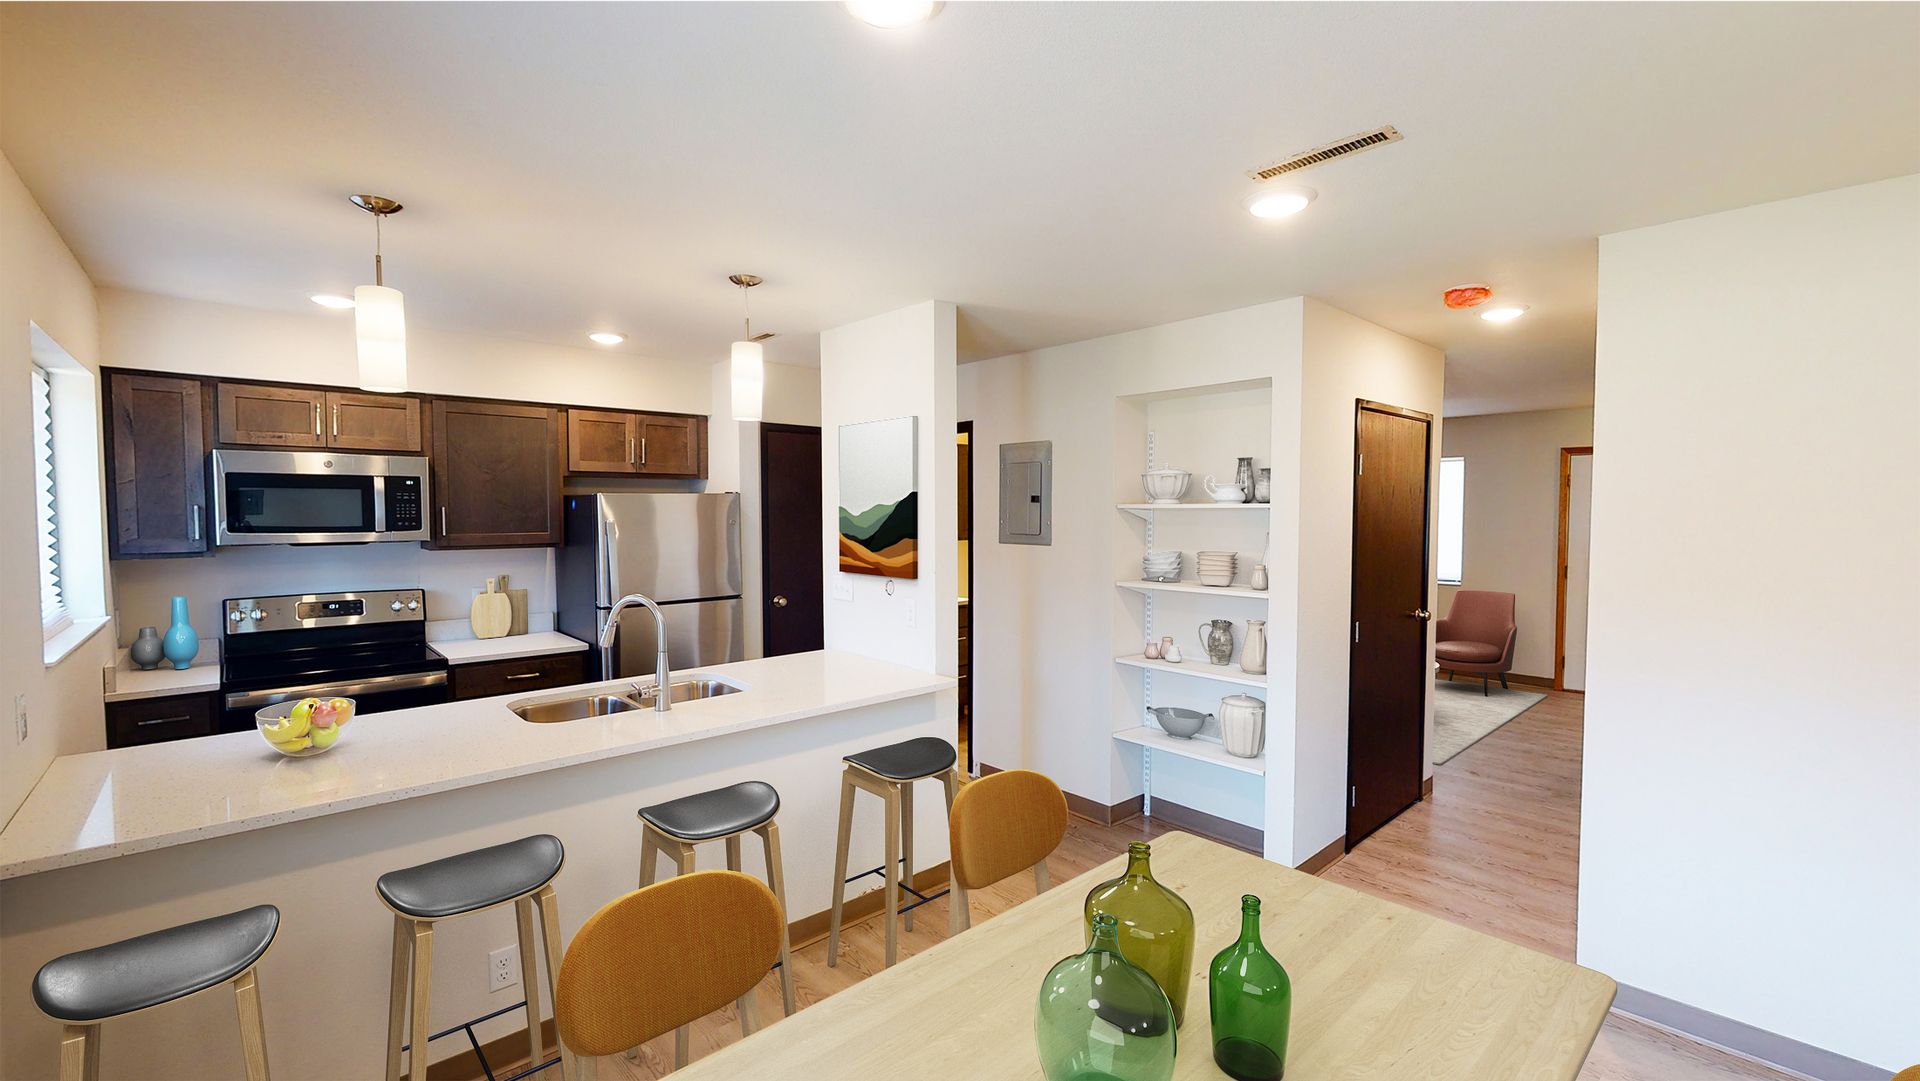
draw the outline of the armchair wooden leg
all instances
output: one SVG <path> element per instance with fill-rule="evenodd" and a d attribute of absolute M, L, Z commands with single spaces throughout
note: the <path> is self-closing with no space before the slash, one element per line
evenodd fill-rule
<path fill-rule="evenodd" d="M 737 1001 L 743 1037 L 752 1035 L 759 1026 L 754 998 L 754 989 L 749 989 L 746 994 L 742 995 Z"/>
<path fill-rule="evenodd" d="M 1047 865 L 1044 858 L 1040 862 L 1036 863 L 1033 868 L 1036 886 L 1036 893 L 1045 893 L 1050 887 L 1050 879 Z"/>
<path fill-rule="evenodd" d="M 249 969 L 234 981 L 247 1081 L 269 1081 L 268 1062 L 262 1014 L 255 970 Z"/>
<path fill-rule="evenodd" d="M 828 967 L 836 966 L 840 937 L 855 791 L 850 775 L 843 772 L 834 874 L 830 915 L 830 929 L 827 960 Z"/>
<path fill-rule="evenodd" d="M 394 935 L 390 989 L 389 1025 L 385 1077 L 386 1081 L 397 1081 L 401 1076 L 401 1062 L 402 1046 L 405 1041 L 412 935 L 411 922 L 396 914 L 394 918 Z"/>
<path fill-rule="evenodd" d="M 949 935 L 954 937 L 970 927 L 970 911 L 967 892 L 955 877 L 949 882 Z"/>
<path fill-rule="evenodd" d="M 786 893 L 784 887 L 784 873 L 777 824 L 770 821 L 759 831 L 763 839 L 769 884 L 781 909 L 780 976 L 784 1014 L 790 1017 L 794 1009 L 794 981 L 790 950 Z"/>

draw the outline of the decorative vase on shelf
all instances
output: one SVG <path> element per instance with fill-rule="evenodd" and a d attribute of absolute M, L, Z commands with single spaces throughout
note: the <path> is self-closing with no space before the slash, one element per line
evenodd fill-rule
<path fill-rule="evenodd" d="M 1267 646 L 1266 621 L 1251 619 L 1247 621 L 1246 638 L 1242 648 L 1241 665 L 1243 671 L 1249 674 L 1265 674 L 1267 670 L 1266 657 Z"/>
<path fill-rule="evenodd" d="M 163 658 L 163 644 L 156 627 L 148 626 L 139 629 L 136 639 L 129 647 L 129 659 L 141 670 L 150 670 L 155 669 Z"/>
<path fill-rule="evenodd" d="M 1215 1064 L 1235 1081 L 1279 1081 L 1283 1077 L 1290 1023 L 1291 985 L 1286 971 L 1262 944 L 1259 925 L 1260 899 L 1252 894 L 1242 897 L 1242 926 L 1239 940 L 1215 956 L 1209 968 L 1210 1013 Z"/>
<path fill-rule="evenodd" d="M 1233 645 L 1232 621 L 1224 619 L 1213 619 L 1207 623 L 1199 625 L 1198 632 L 1200 643 L 1210 663 L 1217 666 L 1225 666 L 1230 662 Z"/>
<path fill-rule="evenodd" d="M 164 637 L 163 656 L 177 669 L 187 669 L 198 651 L 198 638 L 188 619 L 187 599 L 183 596 L 173 596 L 172 601 L 172 622 Z"/>
<path fill-rule="evenodd" d="M 1157 640 L 1149 639 L 1145 643 L 1143 649 L 1143 657 L 1148 660 L 1157 660 L 1161 659 L 1162 651 L 1160 643 Z"/>
<path fill-rule="evenodd" d="M 1183 1022 L 1194 947 L 1195 925 L 1192 910 L 1181 897 L 1155 880 L 1150 869 L 1150 844 L 1135 841 L 1128 845 L 1128 863 L 1121 876 L 1095 886 L 1086 897 L 1085 912 L 1090 942 L 1097 917 L 1108 914 L 1117 920 L 1120 951 L 1126 958 L 1152 976 L 1171 1002 L 1176 1025 Z"/>
<path fill-rule="evenodd" d="M 1255 474 L 1252 457 L 1241 457 L 1237 459 L 1236 474 L 1236 483 L 1246 495 L 1246 501 L 1250 502 L 1254 501 L 1255 483 Z"/>
<path fill-rule="evenodd" d="M 1105 914 L 1095 917 L 1090 942 L 1085 952 L 1060 960 L 1045 976 L 1039 995 L 1034 1026 L 1041 1065 L 1047 1081 L 1167 1081 L 1172 1077 L 1177 1046 L 1176 1022 L 1169 998 L 1150 975 L 1127 960 L 1119 947 L 1115 917 Z"/>
<path fill-rule="evenodd" d="M 1250 587 L 1257 591 L 1266 591 L 1269 586 L 1269 576 L 1265 563 L 1257 564 L 1250 575 Z"/>
<path fill-rule="evenodd" d="M 1262 504 L 1271 503 L 1271 468 L 1260 468 L 1255 475 L 1253 493 L 1253 501 Z"/>

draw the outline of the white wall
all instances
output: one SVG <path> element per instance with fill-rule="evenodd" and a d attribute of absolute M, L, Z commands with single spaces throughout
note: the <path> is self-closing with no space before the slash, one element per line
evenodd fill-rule
<path fill-rule="evenodd" d="M 1448 419 L 1445 426 L 1444 456 L 1466 458 L 1462 587 L 1441 585 L 1436 615 L 1447 611 L 1458 588 L 1515 593 L 1517 631 L 1513 672 L 1551 679 L 1554 673 L 1560 448 L 1593 445 L 1593 409 L 1583 408 L 1481 415 Z"/>
<path fill-rule="evenodd" d="M 29 381 L 31 326 L 37 325 L 90 373 L 96 371 L 100 354 L 94 291 L 90 281 L 7 161 L 0 156 L 0 379 L 4 384 L 0 402 L 0 530 L 0 699 L 0 822 L 10 818 L 54 756 L 104 745 L 99 669 L 112 660 L 112 633 L 98 633 L 51 667 L 43 664 L 34 506 L 34 466 Z M 88 523 L 97 534 L 105 511 L 98 481 L 92 507 L 66 524 L 72 529 Z M 16 696 L 28 715 L 28 737 L 20 743 L 15 721 Z M 97 431 L 97 403 L 92 416 Z"/>
<path fill-rule="evenodd" d="M 1920 776 L 1920 624 L 1913 615 L 1920 596 L 1920 426 L 1913 417 L 1920 389 L 1920 176 L 1911 176 L 1601 238 L 1596 412 L 1591 604 L 1578 939 L 1579 960 L 1629 985 L 1884 1068 L 1900 1069 L 1920 1054 L 1920 936 L 1913 913 L 1920 886 L 1915 778 Z"/>
<path fill-rule="evenodd" d="M 710 456 L 709 491 L 737 490 L 742 493 L 743 596 L 745 657 L 758 658 L 764 654 L 762 480 L 760 454 L 761 427 L 758 423 L 733 421 L 731 414 L 732 387 L 730 365 L 717 362 L 712 368 L 712 415 L 709 428 Z M 763 421 L 816 427 L 820 422 L 820 383 L 818 370 L 766 363 L 762 411 Z"/>

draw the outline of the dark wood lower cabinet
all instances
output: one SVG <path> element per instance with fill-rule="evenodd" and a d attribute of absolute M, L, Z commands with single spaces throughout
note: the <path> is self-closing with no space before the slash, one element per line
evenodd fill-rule
<path fill-rule="evenodd" d="M 451 699 L 461 700 L 535 691 L 574 685 L 585 681 L 585 651 L 501 661 L 454 665 L 450 671 Z"/>
<path fill-rule="evenodd" d="M 109 749 L 208 735 L 214 733 L 217 708 L 215 691 L 105 703 L 106 736 Z"/>
<path fill-rule="evenodd" d="M 535 546 L 558 545 L 563 539 L 561 480 L 564 455 L 560 409 L 484 401 L 435 399 L 432 403 L 432 545 L 438 548 Z"/>

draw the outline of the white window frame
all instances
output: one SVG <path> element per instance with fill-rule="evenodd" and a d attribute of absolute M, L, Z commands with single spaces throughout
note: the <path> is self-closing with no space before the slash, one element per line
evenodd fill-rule
<path fill-rule="evenodd" d="M 50 640 L 73 626 L 73 618 L 62 587 L 60 530 L 59 463 L 55 440 L 52 399 L 53 385 L 51 374 L 36 363 L 30 366 L 35 478 L 33 496 L 41 615 L 44 641 Z"/>
<path fill-rule="evenodd" d="M 1466 477 L 1466 460 L 1464 456 L 1442 457 L 1437 475 L 1435 575 L 1440 585 L 1461 586 L 1464 572 L 1464 508 Z M 1450 466 L 1457 471 L 1457 492 L 1450 493 L 1447 478 Z M 1448 566 L 1449 547 L 1455 557 L 1453 566 Z"/>

